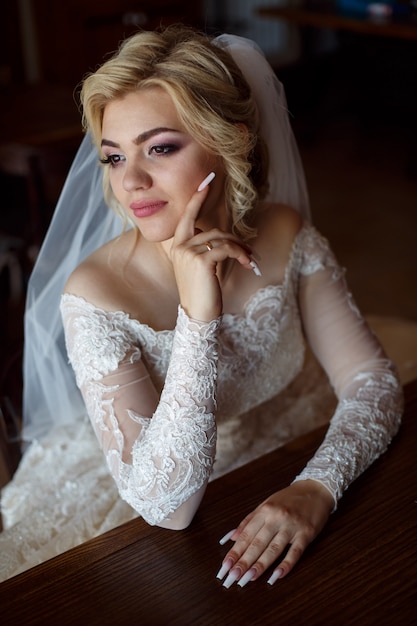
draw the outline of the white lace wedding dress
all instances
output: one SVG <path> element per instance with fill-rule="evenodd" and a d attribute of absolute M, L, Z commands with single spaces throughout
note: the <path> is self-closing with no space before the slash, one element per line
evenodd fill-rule
<path fill-rule="evenodd" d="M 349 484 L 385 450 L 399 427 L 402 410 L 402 393 L 395 370 L 356 308 L 346 287 L 343 273 L 329 249 L 326 240 L 306 224 L 296 238 L 282 284 L 261 288 L 250 298 L 241 314 L 227 314 L 207 325 L 192 320 L 179 308 L 176 329 L 157 332 L 122 312 L 106 312 L 73 295 L 63 295 L 61 307 L 69 355 L 90 416 L 64 426 L 30 445 L 11 483 L 2 492 L 2 508 L 5 530 L 0 535 L 0 580 L 5 579 L 140 514 L 151 524 L 159 523 L 207 482 L 331 419 L 326 439 L 297 479 L 312 478 L 323 482 L 337 501 Z M 143 391 L 152 388 L 159 399 L 153 415 L 143 414 L 135 404 Z M 305 355 L 305 336 L 321 365 Z"/>

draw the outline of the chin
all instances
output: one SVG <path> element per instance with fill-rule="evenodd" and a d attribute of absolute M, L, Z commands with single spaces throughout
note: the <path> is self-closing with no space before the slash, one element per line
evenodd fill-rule
<path fill-rule="evenodd" d="M 174 237 L 175 232 L 169 231 L 161 232 L 160 229 L 154 231 L 151 229 L 141 228 L 137 225 L 138 230 L 140 231 L 141 235 L 144 239 L 150 243 L 162 243 L 168 241 Z"/>

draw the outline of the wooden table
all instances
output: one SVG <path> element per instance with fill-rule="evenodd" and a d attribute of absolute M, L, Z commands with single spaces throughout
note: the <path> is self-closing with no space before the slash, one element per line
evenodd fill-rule
<path fill-rule="evenodd" d="M 234 625 L 270 624 L 289 625 L 402 625 L 415 623 L 417 600 L 417 493 L 416 471 L 417 411 L 417 380 L 406 387 L 406 411 L 402 428 L 387 452 L 361 477 L 350 487 L 325 529 L 290 575 L 272 586 L 268 585 L 266 576 L 242 589 L 236 585 L 226 590 L 215 577 L 227 548 L 219 545 L 218 539 L 231 528 L 257 503 L 272 491 L 287 484 L 302 467 L 322 438 L 323 429 L 316 431 L 210 484 L 204 501 L 191 527 L 187 531 L 177 532 L 150 527 L 139 518 L 5 582 L 0 585 L 0 624 L 85 625 L 129 624 L 152 625 Z"/>
<path fill-rule="evenodd" d="M 334 1 L 328 0 L 311 2 L 307 1 L 296 6 L 260 7 L 256 11 L 261 17 L 285 20 L 303 26 L 310 26 L 318 28 L 326 28 L 336 30 L 341 30 L 368 35 L 374 35 L 389 38 L 394 38 L 406 40 L 417 40 L 417 19 L 410 15 L 383 19 L 379 19 L 343 12 L 338 9 Z"/>

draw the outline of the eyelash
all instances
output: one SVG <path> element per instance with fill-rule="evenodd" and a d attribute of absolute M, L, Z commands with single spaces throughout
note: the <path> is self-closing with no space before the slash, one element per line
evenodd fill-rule
<path fill-rule="evenodd" d="M 112 167 L 116 167 L 118 163 L 120 163 L 122 159 L 121 155 L 112 154 L 100 159 L 100 163 L 104 165 L 109 165 Z"/>
<path fill-rule="evenodd" d="M 153 146 L 150 148 L 149 153 L 156 152 L 154 153 L 158 156 L 163 155 L 163 156 L 168 155 L 178 150 L 178 146 L 174 144 L 170 144 L 168 143 L 166 144 L 161 144 Z"/>
<path fill-rule="evenodd" d="M 153 152 L 157 156 L 168 156 L 175 152 L 179 149 L 177 145 L 173 144 L 158 144 L 150 148 L 148 153 L 150 156 Z M 111 154 L 99 160 L 104 165 L 109 165 L 114 168 L 125 158 L 121 155 L 115 154 Z"/>

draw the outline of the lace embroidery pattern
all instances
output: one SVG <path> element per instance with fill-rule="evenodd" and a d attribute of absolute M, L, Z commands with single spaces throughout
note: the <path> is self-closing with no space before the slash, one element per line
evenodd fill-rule
<path fill-rule="evenodd" d="M 63 296 L 63 317 L 69 307 L 78 308 L 76 328 L 80 338 L 76 349 L 70 350 L 78 382 L 91 379 L 85 398 L 90 416 L 98 429 L 111 429 L 118 443 L 117 448 L 108 452 L 108 461 L 121 493 L 138 511 L 149 506 L 149 520 L 155 514 L 155 502 L 161 502 L 167 484 L 176 493 L 179 484 L 185 484 L 194 474 L 200 486 L 209 472 L 214 446 L 214 406 L 207 411 L 202 404 L 214 399 L 213 383 L 218 368 L 218 406 L 216 417 L 219 426 L 279 393 L 299 372 L 303 363 L 304 348 L 295 290 L 300 275 L 309 276 L 330 269 L 332 281 L 343 279 L 343 273 L 325 239 L 312 226 L 304 226 L 296 238 L 282 285 L 263 287 L 250 298 L 242 315 L 224 315 L 221 326 L 216 321 L 216 355 L 206 359 L 205 352 L 210 353 L 210 347 L 200 329 L 194 335 L 190 329 L 188 341 L 181 345 L 181 333 L 191 322 L 180 308 L 176 331 L 156 332 L 120 312 L 107 314 L 73 296 Z M 117 362 L 139 359 L 143 355 L 156 387 L 162 390 L 159 420 L 149 420 L 129 410 L 129 417 L 142 425 L 142 432 L 134 447 L 133 473 L 131 465 L 122 462 L 123 437 L 113 405 L 114 387 L 104 385 L 96 379 L 115 368 Z M 364 468 L 371 462 L 372 454 L 358 465 L 355 459 L 361 445 L 355 449 L 353 440 L 346 439 L 342 426 L 344 422 L 351 424 L 352 413 L 365 415 L 375 408 L 369 403 L 376 400 L 371 393 L 366 403 L 359 394 L 340 403 L 329 432 L 326 462 L 316 462 L 316 457 L 302 475 L 325 481 L 337 500 L 354 475 L 345 464 Z M 177 449 L 180 441 L 189 442 L 197 437 L 200 452 L 194 454 L 195 465 L 182 471 L 173 467 L 169 473 L 172 451 L 185 458 L 185 448 Z M 199 438 L 185 417 L 192 398 L 204 438 Z M 100 358 L 88 362 L 82 372 L 83 355 L 93 352 L 104 335 L 108 339 L 100 348 Z M 164 446 L 167 429 L 177 419 L 178 434 Z M 348 442 L 345 454 L 335 458 L 333 446 L 337 441 L 343 449 L 343 441 Z M 352 304 L 350 294 L 346 292 L 347 304 L 359 315 Z M 338 481 L 327 479 L 332 458 L 331 471 Z M 190 384 L 200 372 L 192 394 Z M 392 422 L 393 416 L 389 411 L 385 416 L 388 423 Z M 374 393 L 381 382 L 377 377 L 373 389 Z M 184 386 L 178 386 L 178 380 L 187 381 Z M 144 483 L 150 487 L 145 497 Z M 144 343 L 139 350 L 138 337 Z M 148 504 L 138 502 L 146 497 Z M 169 362 L 172 376 L 167 374 Z M 192 484 L 188 496 L 195 490 Z M 240 428 L 237 435 L 243 439 Z M 143 452 L 148 460 L 145 466 Z M 333 431 L 335 440 L 329 438 Z"/>
<path fill-rule="evenodd" d="M 132 467 L 121 488 L 121 494 L 149 523 L 158 523 L 165 519 L 202 486 L 209 478 L 214 461 L 216 442 L 216 432 L 214 415 L 218 352 L 217 347 L 217 332 L 221 320 L 216 320 L 207 324 L 191 321 L 179 307 L 171 358 L 163 391 L 155 414 L 134 445 L 132 453 Z"/>
<path fill-rule="evenodd" d="M 306 227 L 305 225 L 301 230 L 296 240 L 294 249 L 294 253 L 299 259 L 296 265 L 302 275 L 306 276 L 311 275 L 321 270 L 328 269 L 332 269 L 332 280 L 335 281 L 344 276 L 345 270 L 341 268 L 329 246 L 327 239 L 322 235 L 312 226 Z"/>
<path fill-rule="evenodd" d="M 387 361 L 387 374 L 378 376 L 371 373 L 358 374 L 352 382 L 359 385 L 354 394 L 341 399 L 329 427 L 326 437 L 314 456 L 294 481 L 312 479 L 321 482 L 333 495 L 336 509 L 337 502 L 351 483 L 386 450 L 390 441 L 399 429 L 401 419 L 403 398 L 393 366 Z M 392 374 L 388 373 L 391 367 Z"/>
<path fill-rule="evenodd" d="M 104 384 L 98 377 L 117 368 L 118 361 L 133 362 L 139 358 L 141 353 L 138 347 L 134 347 L 127 317 L 120 313 L 108 315 L 92 306 L 87 314 L 77 311 L 67 349 L 79 384 L 84 386 L 84 396 L 88 412 L 98 434 L 111 431 L 115 444 L 107 452 L 108 465 L 117 483 L 120 495 L 152 525 L 164 520 L 204 484 L 210 476 L 215 454 L 216 432 L 214 416 L 218 353 L 217 336 L 220 320 L 204 324 L 190 320 L 180 307 L 173 340 L 170 363 L 160 401 L 152 419 L 147 419 L 128 410 L 129 417 L 143 427 L 132 449 L 132 463 L 123 462 L 124 438 L 114 406 L 114 397 L 120 386 Z M 108 339 L 100 349 L 100 361 L 92 357 L 96 345 L 100 342 L 104 330 Z M 72 300 L 64 315 L 66 319 L 77 310 L 77 303 Z M 116 317 L 114 328 L 110 323 L 113 316 Z"/>
<path fill-rule="evenodd" d="M 101 440 L 111 433 L 114 437 L 113 446 L 108 451 L 108 463 L 116 480 L 109 473 L 91 426 L 80 417 L 28 449 L 13 480 L 2 492 L 2 510 L 5 529 L 0 535 L 0 580 L 7 578 L 128 520 L 138 514 L 120 496 L 118 489 L 127 489 L 133 474 L 133 461 L 123 462 L 121 453 L 124 437 L 118 422 L 125 418 L 142 426 L 141 441 L 149 450 L 149 491 L 141 486 L 141 496 L 133 489 L 132 498 L 148 497 L 150 516 L 169 514 L 170 505 L 158 503 L 158 494 L 164 487 L 156 452 L 166 430 L 134 411 L 134 403 L 120 415 L 114 402 L 123 387 L 123 378 L 114 377 L 115 367 L 122 373 L 144 362 L 159 396 L 163 389 L 172 358 L 175 330 L 156 331 L 120 312 L 104 312 L 76 296 L 64 295 L 61 306 L 68 348 L 79 382 L 87 392 L 86 399 L 91 419 Z M 182 478 L 187 481 L 187 471 L 194 472 L 193 462 L 210 465 L 214 446 L 212 415 L 215 410 L 217 425 L 217 458 L 211 478 L 218 476 L 328 421 L 337 402 L 319 368 L 306 369 L 298 376 L 303 360 L 304 346 L 297 300 L 300 279 L 324 271 L 335 280 L 343 274 L 323 239 L 308 225 L 296 237 L 283 284 L 260 289 L 251 298 L 241 315 L 224 315 L 221 323 L 203 345 L 211 355 L 209 365 L 201 363 L 202 373 L 214 372 L 217 357 L 217 380 L 212 382 L 217 391 L 217 408 L 204 400 L 212 391 L 206 386 L 198 393 L 195 408 L 202 426 L 195 431 L 193 420 L 185 416 L 188 394 L 179 389 L 180 401 L 163 409 L 185 411 L 180 425 L 187 429 L 167 440 L 168 458 L 174 449 L 186 458 Z M 402 394 L 395 373 L 385 361 L 379 361 L 376 368 L 371 362 L 369 370 L 351 379 L 341 398 L 324 442 L 298 479 L 312 478 L 325 484 L 337 499 L 352 480 L 385 449 L 399 425 L 402 408 Z M 178 495 L 180 481 L 178 467 L 167 473 L 170 488 Z M 191 458 L 189 449 L 199 440 L 199 452 Z M 155 442 L 148 441 L 148 430 L 155 427 Z M 202 335 L 197 327 L 190 326 L 189 331 Z M 342 299 L 348 302 L 349 294 L 342 291 Z M 78 349 L 74 333 L 81 338 Z M 135 463 L 142 458 L 138 451 Z M 185 354 L 186 345 L 178 351 Z"/>
<path fill-rule="evenodd" d="M 77 379 L 77 383 L 80 387 L 89 380 L 98 380 L 104 375 L 116 370 L 119 364 L 125 357 L 127 353 L 131 353 L 130 358 L 131 362 L 140 359 L 141 355 L 140 350 L 135 346 L 136 336 L 130 329 L 129 318 L 124 312 L 107 313 L 90 305 L 90 314 L 77 316 L 74 320 L 74 329 L 77 339 L 71 347 L 71 359 L 73 366 L 79 363 L 83 366 L 74 368 Z M 97 328 L 100 328 L 100 334 L 97 333 Z"/>

